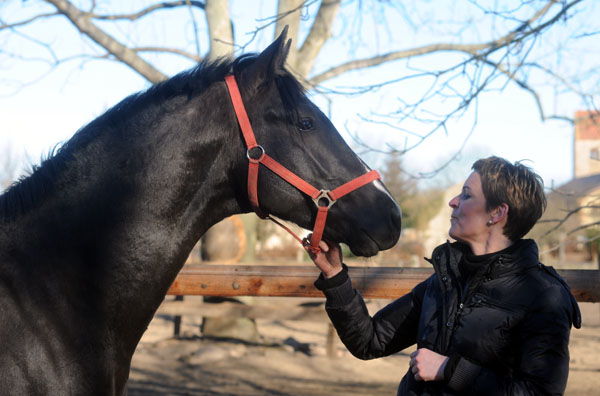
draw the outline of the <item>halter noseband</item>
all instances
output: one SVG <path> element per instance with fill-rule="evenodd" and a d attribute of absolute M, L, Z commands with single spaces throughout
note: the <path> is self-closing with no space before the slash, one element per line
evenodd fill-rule
<path fill-rule="evenodd" d="M 225 79 L 232 102 L 247 148 L 246 155 L 249 161 L 248 178 L 248 195 L 252 208 L 259 217 L 269 219 L 273 221 L 285 229 L 301 243 L 301 239 L 285 226 L 260 210 L 257 190 L 259 167 L 261 163 L 273 172 L 305 194 L 311 197 L 317 207 L 318 211 L 309 248 L 313 253 L 320 251 L 319 245 L 325 226 L 328 210 L 339 199 L 345 195 L 381 177 L 377 171 L 373 170 L 354 179 L 333 190 L 319 190 L 314 187 L 267 155 L 264 148 L 257 143 L 248 117 L 243 102 L 237 83 L 233 75 L 227 75 Z"/>

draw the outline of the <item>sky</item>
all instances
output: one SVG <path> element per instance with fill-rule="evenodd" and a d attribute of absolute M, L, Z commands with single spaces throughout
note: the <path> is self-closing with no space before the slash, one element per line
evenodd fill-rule
<path fill-rule="evenodd" d="M 41 78 L 45 65 L 41 62 L 24 62 L 21 58 L 2 56 L 0 61 L 0 146 L 9 145 L 13 151 L 34 164 L 55 147 L 68 139 L 81 127 L 127 96 L 148 87 L 148 83 L 128 68 L 111 61 L 97 60 L 67 62 Z M 498 155 L 512 161 L 524 160 L 542 176 L 547 186 L 559 185 L 571 179 L 573 171 L 573 126 L 565 121 L 541 121 L 533 99 L 511 85 L 489 93 L 478 103 L 476 127 L 472 128 L 475 112 L 471 112 L 462 120 L 448 124 L 448 133 L 439 132 L 403 157 L 406 170 L 415 175 L 429 173 L 457 152 L 471 132 L 458 160 L 448 167 L 444 173 L 429 181 L 430 184 L 453 182 L 466 178 L 475 159 L 491 155 Z M 411 86 L 400 89 L 374 92 L 366 97 L 329 95 L 328 100 L 314 95 L 314 100 L 330 117 L 347 141 L 361 153 L 361 148 L 354 144 L 351 136 L 356 133 L 372 145 L 382 147 L 387 143 L 402 145 L 406 137 L 380 125 L 365 122 L 362 117 L 410 95 Z M 37 23 L 27 33 L 33 35 L 42 33 L 59 56 L 89 49 L 90 45 L 82 42 L 67 23 L 57 20 Z M 240 0 L 232 2 L 232 16 L 236 23 L 236 38 L 242 43 L 255 27 L 265 23 L 258 18 L 272 13 L 272 1 L 256 1 L 252 7 Z M 156 22 L 132 33 L 122 26 L 114 34 L 137 35 L 151 41 L 156 38 L 175 41 L 189 40 L 190 26 L 179 32 L 165 21 Z M 17 20 L 34 11 L 37 2 L 12 1 L 0 6 L 0 18 Z M 0 36 L 0 48 L 32 58 L 37 51 L 46 52 L 44 48 L 29 43 L 18 49 L 6 34 Z M 191 63 L 180 58 L 157 58 L 153 61 L 168 75 L 192 67 Z M 354 80 L 367 77 L 359 72 L 329 82 L 327 86 L 337 89 L 352 85 Z M 381 68 L 377 75 L 385 79 L 393 79 L 403 72 L 396 62 Z M 273 34 L 267 29 L 248 50 L 257 51 L 268 45 Z M 383 166 L 384 157 L 373 153 L 362 153 L 367 162 L 375 168 Z M 316 68 L 327 66 L 340 49 L 332 49 L 319 58 Z M 574 112 L 579 104 L 571 103 L 568 112 Z M 141 9 L 142 1 L 134 1 L 132 7 Z M 29 81 L 26 86 L 18 87 L 17 81 Z M 202 22 L 203 15 L 199 13 L 197 19 Z M 415 131 L 423 126 L 414 126 Z"/>

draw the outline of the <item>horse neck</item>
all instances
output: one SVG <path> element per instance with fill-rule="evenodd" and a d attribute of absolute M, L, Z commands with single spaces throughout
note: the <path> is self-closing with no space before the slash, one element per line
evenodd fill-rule
<path fill-rule="evenodd" d="M 243 150 L 234 115 L 223 113 L 229 108 L 226 95 L 211 95 L 212 104 L 208 106 L 205 94 L 189 103 L 182 99 L 173 99 L 162 107 L 172 109 L 157 116 L 143 115 L 126 123 L 103 130 L 91 123 L 95 136 L 72 155 L 76 159 L 61 178 L 60 186 L 37 212 L 29 214 L 21 229 L 37 230 L 28 240 L 35 240 L 46 261 L 50 261 L 58 272 L 80 273 L 90 285 L 87 289 L 92 298 L 102 299 L 94 304 L 103 306 L 109 324 L 127 336 L 125 351 L 135 346 L 195 243 L 209 227 L 229 215 L 241 212 L 238 203 L 234 170 L 239 156 L 243 162 Z M 93 133 L 82 129 L 81 133 Z"/>

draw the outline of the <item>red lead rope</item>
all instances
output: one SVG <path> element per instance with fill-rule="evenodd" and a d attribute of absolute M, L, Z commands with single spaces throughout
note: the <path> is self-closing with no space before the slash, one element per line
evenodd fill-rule
<path fill-rule="evenodd" d="M 258 145 L 245 109 L 241 95 L 235 79 L 233 75 L 227 75 L 225 79 L 234 108 L 247 148 L 247 156 L 249 160 L 248 181 L 248 194 L 250 202 L 256 214 L 262 218 L 270 219 L 290 233 L 302 244 L 301 239 L 287 227 L 268 215 L 264 214 L 259 207 L 257 190 L 259 167 L 261 163 L 273 172 L 305 194 L 311 197 L 317 206 L 318 211 L 309 248 L 314 254 L 320 251 L 319 245 L 325 227 L 328 210 L 336 201 L 345 195 L 381 177 L 378 172 L 373 170 L 354 179 L 331 191 L 317 189 L 267 155 L 263 147 Z M 260 156 L 257 158 L 250 153 L 256 149 L 260 150 Z"/>

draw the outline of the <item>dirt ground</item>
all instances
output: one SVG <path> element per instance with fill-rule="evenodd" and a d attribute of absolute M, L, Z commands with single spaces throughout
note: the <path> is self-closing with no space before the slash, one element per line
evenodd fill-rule
<path fill-rule="evenodd" d="M 231 341 L 202 339 L 199 328 L 201 318 L 188 315 L 183 318 L 182 329 L 183 338 L 173 339 L 173 322 L 169 316 L 157 315 L 149 327 L 133 358 L 129 387 L 129 396 L 150 395 L 270 396 L 365 395 L 395 395 L 397 385 L 407 369 L 409 350 L 387 358 L 370 361 L 361 361 L 351 356 L 336 339 L 333 359 L 327 356 L 326 343 L 329 322 L 256 320 L 263 341 L 253 344 Z M 570 343 L 571 361 L 569 380 L 566 394 L 573 396 L 600 395 L 600 304 L 581 304 L 584 322 L 582 329 L 573 330 Z M 257 298 L 255 304 L 298 304 L 298 298 Z M 369 304 L 371 313 L 386 302 L 377 299 Z"/>

